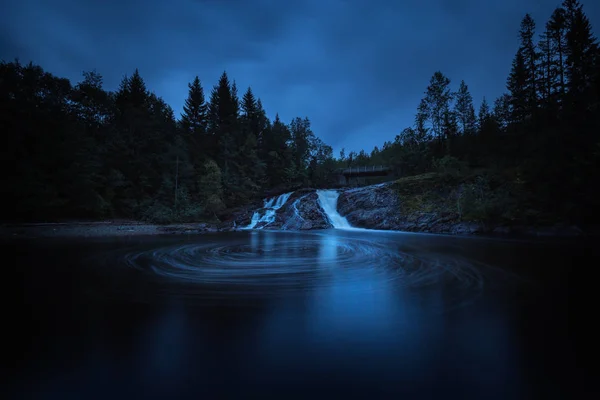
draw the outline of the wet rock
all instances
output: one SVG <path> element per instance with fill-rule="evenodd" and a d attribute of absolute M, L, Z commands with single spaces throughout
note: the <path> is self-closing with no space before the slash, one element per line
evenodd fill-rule
<path fill-rule="evenodd" d="M 310 191 L 304 191 L 295 196 L 291 197 L 286 206 L 282 208 L 280 213 L 277 214 L 275 223 L 270 225 L 269 228 L 274 229 L 299 230 L 322 229 L 332 228 L 327 217 L 319 204 L 318 197 L 315 190 Z"/>
<path fill-rule="evenodd" d="M 393 230 L 416 232 L 457 234 L 477 234 L 483 232 L 483 228 L 479 223 L 462 222 L 457 214 L 440 209 L 438 212 L 406 211 L 402 204 L 402 198 L 391 185 L 378 185 L 367 187 L 347 190 L 340 194 L 338 202 L 338 210 L 353 226 L 370 229 Z"/>

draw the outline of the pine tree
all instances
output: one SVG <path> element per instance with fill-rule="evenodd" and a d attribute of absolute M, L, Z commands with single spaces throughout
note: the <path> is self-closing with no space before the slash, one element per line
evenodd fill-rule
<path fill-rule="evenodd" d="M 450 89 L 450 79 L 445 76 L 440 71 L 436 71 L 432 77 L 425 93 L 425 97 L 420 105 L 420 112 L 430 121 L 433 134 L 442 142 L 444 137 L 443 125 L 444 121 L 444 114 L 448 111 L 453 95 Z"/>
<path fill-rule="evenodd" d="M 490 117 L 490 110 L 489 106 L 485 97 L 483 97 L 482 102 L 479 109 L 478 117 L 478 121 L 479 129 L 481 130 L 485 123 Z"/>
<path fill-rule="evenodd" d="M 245 120 L 247 124 L 256 123 L 256 118 L 258 111 L 257 101 L 252 91 L 251 87 L 248 88 L 244 95 L 242 99 L 241 106 L 243 119 Z M 251 129 L 256 127 L 250 126 Z"/>
<path fill-rule="evenodd" d="M 455 151 L 453 143 L 458 135 L 459 130 L 456 113 L 448 109 L 444 111 L 442 127 L 443 134 L 446 144 L 446 154 L 450 155 L 451 153 Z"/>
<path fill-rule="evenodd" d="M 565 50 L 566 58 L 566 73 L 568 80 L 569 91 L 574 99 L 578 97 L 585 96 L 590 94 L 589 90 L 592 86 L 598 74 L 598 46 L 597 39 L 593 36 L 590 21 L 583 11 L 582 6 L 577 0 L 566 0 L 562 3 L 565 11 L 567 31 L 566 34 L 566 46 Z"/>
<path fill-rule="evenodd" d="M 225 182 L 235 183 L 232 174 L 235 174 L 233 163 L 237 154 L 238 147 L 236 131 L 238 127 L 238 105 L 232 92 L 232 88 L 226 72 L 223 72 L 217 85 L 213 88 L 208 108 L 208 129 L 209 135 L 212 135 L 217 146 L 215 158 L 222 172 Z"/>
<path fill-rule="evenodd" d="M 456 95 L 455 112 L 458 121 L 460 125 L 462 134 L 473 134 L 476 129 L 476 120 L 472 97 L 465 82 L 461 81 L 459 89 Z"/>
<path fill-rule="evenodd" d="M 566 16 L 563 8 L 557 8 L 553 13 L 548 23 L 547 28 L 548 35 L 552 38 L 554 50 L 557 58 L 554 65 L 557 81 L 554 86 L 555 91 L 557 94 L 558 102 L 563 100 L 565 93 L 565 73 L 566 55 L 565 53 L 567 44 L 566 39 Z"/>
<path fill-rule="evenodd" d="M 417 113 L 415 117 L 415 127 L 416 135 L 423 137 L 424 140 L 429 137 L 429 129 L 425 126 L 428 118 L 428 113 L 427 109 L 428 107 L 425 99 L 422 99 L 419 104 Z"/>
<path fill-rule="evenodd" d="M 502 130 L 506 129 L 511 119 L 511 96 L 505 93 L 494 100 L 493 116 L 498 128 Z"/>
<path fill-rule="evenodd" d="M 548 105 L 552 96 L 553 82 L 553 68 L 555 52 L 553 47 L 553 43 L 551 33 L 548 32 L 547 26 L 546 29 L 540 37 L 538 45 L 539 52 L 538 59 L 539 64 L 538 67 L 538 77 L 537 77 L 539 93 L 543 104 Z"/>
<path fill-rule="evenodd" d="M 528 102 L 530 98 L 530 92 L 527 85 L 528 75 L 527 67 L 523 55 L 522 49 L 519 49 L 513 61 L 511 71 L 507 83 L 507 88 L 510 92 L 511 116 L 511 123 L 516 123 L 524 121 L 529 114 Z"/>
<path fill-rule="evenodd" d="M 534 41 L 535 29 L 535 22 L 529 14 L 526 14 L 522 21 L 519 33 L 520 41 L 520 52 L 523 59 L 524 89 L 526 94 L 525 101 L 526 110 L 524 115 L 528 116 L 532 115 L 537 106 L 538 92 L 538 86 L 537 82 L 538 74 L 538 59 L 539 55 Z"/>
<path fill-rule="evenodd" d="M 196 76 L 193 81 L 194 82 L 188 84 L 189 91 L 183 107 L 183 112 L 181 116 L 181 124 L 183 131 L 190 135 L 193 138 L 199 138 L 206 134 L 207 124 L 207 112 L 208 106 L 205 101 L 204 91 L 198 76 Z"/>
<path fill-rule="evenodd" d="M 256 102 L 257 107 L 257 111 L 258 129 L 256 133 L 257 137 L 259 156 L 263 162 L 266 158 L 267 152 L 264 143 L 264 138 L 271 125 L 264 108 L 262 102 L 259 97 Z"/>
<path fill-rule="evenodd" d="M 207 130 L 208 118 L 208 106 L 205 100 L 204 91 L 199 78 L 196 76 L 192 82 L 188 84 L 188 96 L 184 104 L 180 122 L 181 133 L 185 140 L 188 152 L 187 156 L 189 159 L 193 174 L 199 175 L 207 159 L 214 159 L 216 156 L 216 143 L 213 136 L 208 134 Z M 198 201 L 200 190 L 195 180 L 189 183 L 190 196 L 193 201 Z"/>
<path fill-rule="evenodd" d="M 245 192 L 252 196 L 256 194 L 258 190 L 264 183 L 264 165 L 259 156 L 259 142 L 258 138 L 261 137 L 265 129 L 264 125 L 265 121 L 262 114 L 263 110 L 259 109 L 259 104 L 254 95 L 251 88 L 249 87 L 243 97 L 241 105 L 242 111 L 241 119 L 242 127 L 242 133 L 245 138 L 240 154 L 240 163 L 241 171 L 245 178 Z"/>
<path fill-rule="evenodd" d="M 276 187 L 285 183 L 290 183 L 293 178 L 294 164 L 292 154 L 292 150 L 288 145 L 291 141 L 291 134 L 287 125 L 281 121 L 277 113 L 275 118 L 269 129 L 265 131 L 263 143 L 267 156 L 264 160 L 266 167 L 267 182 L 270 187 Z"/>
<path fill-rule="evenodd" d="M 147 165 L 150 160 L 144 156 L 151 139 L 152 123 L 149 110 L 150 94 L 137 69 L 130 78 L 124 77 L 115 96 L 116 110 L 114 124 L 114 131 L 118 134 L 112 138 L 110 151 L 111 163 L 116 175 L 122 176 L 115 190 L 115 210 L 118 214 L 132 218 L 139 217 L 143 201 L 151 190 L 152 183 L 149 181 L 156 176 L 150 177 L 152 171 Z"/>

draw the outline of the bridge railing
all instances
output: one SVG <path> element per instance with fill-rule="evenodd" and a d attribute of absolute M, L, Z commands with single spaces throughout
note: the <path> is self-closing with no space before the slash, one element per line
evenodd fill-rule
<path fill-rule="evenodd" d="M 390 169 L 389 167 L 385 166 L 363 166 L 359 167 L 354 167 L 342 169 L 337 170 L 343 174 L 349 174 L 358 173 L 365 172 L 363 173 L 370 172 L 378 172 L 389 171 Z"/>

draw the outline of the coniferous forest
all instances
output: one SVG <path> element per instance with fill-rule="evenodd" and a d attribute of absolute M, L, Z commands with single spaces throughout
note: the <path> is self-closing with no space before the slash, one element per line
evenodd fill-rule
<path fill-rule="evenodd" d="M 70 219 L 126 218 L 160 223 L 219 219 L 223 212 L 263 197 L 303 187 L 327 187 L 336 185 L 335 169 L 348 166 L 390 165 L 396 178 L 435 172 L 453 182 L 465 181 L 482 219 L 496 217 L 521 220 L 547 218 L 554 222 L 598 225 L 596 186 L 600 173 L 600 49 L 589 20 L 577 0 L 567 0 L 539 27 L 529 14 L 522 19 L 518 36 L 518 46 L 506 84 L 506 92 L 495 99 L 483 99 L 476 107 L 466 80 L 456 83 L 439 71 L 434 73 L 417 108 L 414 125 L 399 131 L 395 138 L 370 151 L 334 154 L 312 131 L 310 120 L 302 116 L 289 121 L 268 118 L 259 98 L 249 87 L 240 94 L 234 80 L 224 73 L 209 93 L 198 76 L 191 81 L 182 115 L 176 116 L 172 108 L 148 87 L 137 69 L 123 79 L 115 92 L 104 90 L 102 76 L 96 71 L 84 72 L 82 80 L 75 84 L 44 71 L 40 65 L 1 61 L 0 66 L 0 124 L 5 140 L 2 149 L 4 198 L 15 206 L 2 208 L 2 221 L 50 221 Z"/>

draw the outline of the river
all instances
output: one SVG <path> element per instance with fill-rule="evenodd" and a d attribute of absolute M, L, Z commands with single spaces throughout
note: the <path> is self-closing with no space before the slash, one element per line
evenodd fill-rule
<path fill-rule="evenodd" d="M 5 386 L 11 398 L 69 399 L 162 397 L 175 398 L 199 398 L 273 396 L 281 398 L 330 397 L 378 397 L 488 399 L 572 398 L 573 391 L 583 390 L 585 383 L 576 358 L 568 305 L 572 267 L 581 264 L 592 247 L 581 241 L 515 241 L 400 233 L 334 229 L 308 232 L 250 231 L 206 235 L 3 241 L 3 255 L 16 261 L 7 268 L 15 275 L 5 281 L 5 295 L 15 288 L 22 294 L 7 296 L 4 329 L 12 351 L 4 353 L 10 384 Z"/>

